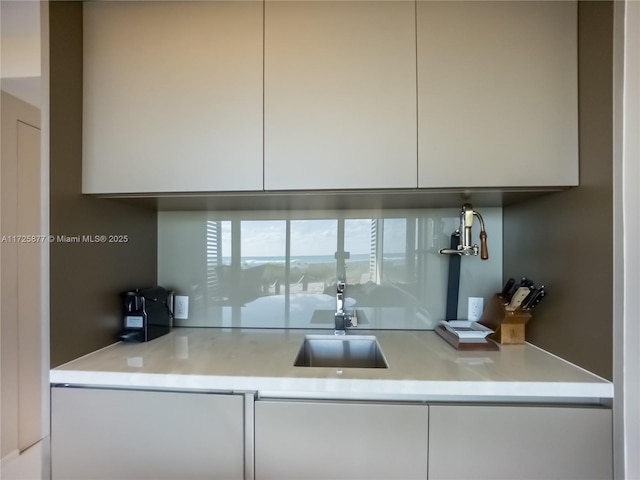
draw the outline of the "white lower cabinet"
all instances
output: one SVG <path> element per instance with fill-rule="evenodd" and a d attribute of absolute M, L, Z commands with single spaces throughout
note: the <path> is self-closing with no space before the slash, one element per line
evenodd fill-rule
<path fill-rule="evenodd" d="M 610 409 L 582 406 L 482 405 L 264 399 L 253 402 L 253 429 L 246 430 L 245 420 L 252 416 L 241 395 L 59 387 L 52 390 L 52 429 L 51 434 L 52 478 L 56 480 L 230 479 L 281 480 L 382 479 L 477 480 L 487 479 L 588 480 L 613 479 L 612 413 Z"/>
<path fill-rule="evenodd" d="M 542 406 L 469 406 L 431 405 L 430 409 L 429 436 L 429 480 L 534 479 L 582 480 L 609 479 L 613 478 L 612 453 L 612 411 L 602 408 Z"/>
<path fill-rule="evenodd" d="M 121 480 L 162 479 L 201 479 L 205 478 L 242 479 L 244 474 L 244 448 L 243 397 L 234 395 L 78 388 L 52 388 L 52 479 L 115 479 Z"/>
<path fill-rule="evenodd" d="M 255 405 L 255 480 L 274 479 L 324 479 L 427 479 L 428 429 L 428 409 L 427 405 L 370 403 L 286 401 L 257 401 Z"/>

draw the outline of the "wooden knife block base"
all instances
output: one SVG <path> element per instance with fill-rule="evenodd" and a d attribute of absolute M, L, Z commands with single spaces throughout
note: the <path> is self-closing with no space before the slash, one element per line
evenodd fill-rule
<path fill-rule="evenodd" d="M 489 302 L 478 322 L 495 331 L 488 337 L 501 344 L 525 344 L 525 325 L 531 317 L 531 312 L 518 309 L 512 311 L 506 310 L 503 299 L 499 294 L 495 294 Z"/>

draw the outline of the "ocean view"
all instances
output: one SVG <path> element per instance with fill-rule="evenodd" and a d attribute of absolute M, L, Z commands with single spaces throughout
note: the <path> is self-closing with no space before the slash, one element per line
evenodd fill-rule
<path fill-rule="evenodd" d="M 333 255 L 313 255 L 299 256 L 291 255 L 290 260 L 292 266 L 315 265 L 320 264 L 335 263 L 336 259 Z M 242 266 L 254 266 L 272 264 L 284 265 L 286 260 L 286 256 L 248 256 L 240 258 Z M 347 263 L 369 262 L 370 254 L 353 254 L 347 259 Z M 404 261 L 405 257 L 405 253 L 384 254 L 384 262 Z M 227 265 L 231 265 L 231 256 L 222 257 L 222 264 Z"/>

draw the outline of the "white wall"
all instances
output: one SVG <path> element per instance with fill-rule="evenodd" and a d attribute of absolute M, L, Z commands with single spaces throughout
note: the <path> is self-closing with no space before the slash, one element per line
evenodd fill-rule
<path fill-rule="evenodd" d="M 40 106 L 41 92 L 41 21 L 40 2 L 32 0 L 1 0 L 0 5 L 0 31 L 1 35 L 0 68 L 0 74 L 2 81 L 2 89 L 11 94 L 35 106 Z"/>
<path fill-rule="evenodd" d="M 628 0 L 624 2 L 616 2 L 615 22 L 614 109 L 614 185 L 616 194 L 614 208 L 615 219 L 614 258 L 615 263 L 614 290 L 616 294 L 614 316 L 614 383 L 615 387 L 614 418 L 614 455 L 615 477 L 619 479 L 640 479 L 640 367 L 640 295 L 640 253 L 638 249 L 638 239 L 640 235 L 640 193 L 638 189 L 640 182 L 640 142 L 638 135 L 640 128 L 640 29 L 640 2 Z"/>

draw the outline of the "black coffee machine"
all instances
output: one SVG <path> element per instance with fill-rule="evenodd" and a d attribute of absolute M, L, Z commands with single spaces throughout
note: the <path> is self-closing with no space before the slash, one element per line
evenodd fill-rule
<path fill-rule="evenodd" d="M 173 293 L 160 286 L 132 290 L 123 293 L 124 310 L 123 315 L 123 329 L 119 337 L 121 341 L 138 342 L 149 341 L 170 332 L 173 325 Z"/>

